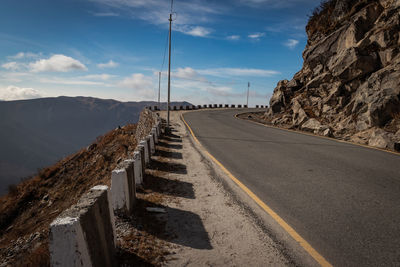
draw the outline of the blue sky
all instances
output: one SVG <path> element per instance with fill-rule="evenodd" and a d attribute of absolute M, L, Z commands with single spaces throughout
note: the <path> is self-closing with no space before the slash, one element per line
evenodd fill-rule
<path fill-rule="evenodd" d="M 157 100 L 158 84 L 158 73 L 161 69 L 167 40 L 170 0 L 2 0 L 0 14 L 0 99 L 7 100 L 54 96 L 89 96 L 127 101 Z M 301 55 L 307 40 L 304 28 L 309 14 L 320 2 L 313 0 L 237 0 L 225 1 L 175 0 L 173 8 L 174 16 L 172 41 L 172 71 L 171 100 L 186 100 L 195 104 L 210 103 L 245 103 L 247 83 L 250 82 L 250 105 L 266 104 L 277 82 L 282 79 L 289 79 L 302 67 Z M 167 59 L 166 55 L 161 84 L 161 100 L 166 101 Z"/>

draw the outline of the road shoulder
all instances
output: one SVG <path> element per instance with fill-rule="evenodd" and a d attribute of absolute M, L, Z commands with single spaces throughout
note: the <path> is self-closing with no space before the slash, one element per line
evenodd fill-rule
<path fill-rule="evenodd" d="M 177 153 L 175 158 L 170 162 L 182 164 L 186 171 L 180 174 L 174 173 L 167 174 L 168 179 L 172 179 L 186 185 L 191 194 L 185 196 L 167 200 L 164 205 L 168 206 L 172 212 L 168 213 L 167 231 L 175 233 L 175 238 L 171 240 L 172 255 L 168 256 L 166 265 L 176 266 L 189 265 L 227 265 L 232 266 L 250 264 L 256 266 L 266 265 L 279 266 L 294 265 L 279 243 L 274 240 L 249 212 L 230 192 L 226 190 L 226 186 L 219 170 L 207 159 L 203 155 L 193 142 L 180 117 L 181 112 L 171 112 L 172 125 L 176 138 L 181 138 L 181 146 L 177 143 L 172 153 Z"/>

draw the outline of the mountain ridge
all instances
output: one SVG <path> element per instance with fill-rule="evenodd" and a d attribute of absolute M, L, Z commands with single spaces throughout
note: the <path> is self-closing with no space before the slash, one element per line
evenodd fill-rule
<path fill-rule="evenodd" d="M 35 174 L 38 169 L 48 166 L 90 144 L 99 136 L 119 126 L 137 122 L 140 112 L 147 106 L 153 106 L 159 103 L 150 101 L 134 102 L 122 102 L 111 99 L 101 99 L 90 97 L 70 97 L 62 96 L 60 97 L 41 98 L 28 100 L 0 101 L 0 124 L 4 130 L 0 131 L 0 186 L 0 195 L 6 192 L 8 185 L 18 183 L 20 179 Z M 189 102 L 173 102 L 172 105 L 189 105 Z"/>

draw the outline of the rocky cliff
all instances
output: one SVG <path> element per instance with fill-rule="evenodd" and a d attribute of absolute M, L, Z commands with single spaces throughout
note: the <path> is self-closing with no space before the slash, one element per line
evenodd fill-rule
<path fill-rule="evenodd" d="M 275 89 L 270 101 L 270 106 L 265 115 L 265 119 L 272 124 L 294 129 L 298 129 L 378 147 L 391 149 L 400 150 L 400 0 L 332 0 L 322 3 L 320 8 L 315 10 L 308 23 L 306 28 L 308 40 L 303 56 L 304 61 L 302 69 L 294 75 L 293 79 L 280 81 Z"/>

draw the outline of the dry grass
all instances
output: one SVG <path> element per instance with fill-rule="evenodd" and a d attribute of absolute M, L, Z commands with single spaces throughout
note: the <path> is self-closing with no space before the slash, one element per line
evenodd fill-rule
<path fill-rule="evenodd" d="M 336 3 L 336 0 L 326 0 L 321 2 L 319 6 L 315 8 L 311 15 L 309 16 L 309 20 L 307 25 L 306 26 L 306 30 L 309 35 L 309 36 L 313 35 L 318 32 L 325 34 L 332 30 L 333 29 L 335 25 L 331 17 Z"/>
<path fill-rule="evenodd" d="M 336 3 L 339 0 L 323 0 L 320 4 L 312 13 L 309 17 L 309 20 L 306 29 L 309 37 L 317 33 L 321 33 L 327 35 L 334 31 L 343 21 L 347 21 L 353 15 L 359 11 L 364 7 L 370 4 L 374 4 L 373 1 L 365 0 L 347 0 L 351 8 L 346 15 L 339 21 L 332 19 L 334 18 L 333 14 Z"/>
<path fill-rule="evenodd" d="M 119 160 L 126 157 L 133 152 L 136 146 L 135 133 L 136 125 L 128 125 L 120 129 L 114 130 L 97 139 L 88 149 L 84 149 L 60 161 L 54 165 L 42 170 L 34 177 L 24 181 L 11 190 L 10 194 L 0 198 L 0 258 L 5 259 L 11 244 L 14 244 L 16 240 L 37 232 L 43 235 L 43 240 L 47 240 L 49 224 L 63 211 L 78 201 L 80 197 L 92 187 L 99 184 L 110 185 L 111 170 L 117 166 Z M 20 265 L 39 266 L 48 265 L 47 241 L 41 244 L 37 241 L 31 243 L 30 249 L 24 249 L 12 258 L 11 265 Z"/>

